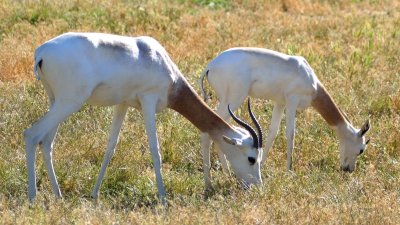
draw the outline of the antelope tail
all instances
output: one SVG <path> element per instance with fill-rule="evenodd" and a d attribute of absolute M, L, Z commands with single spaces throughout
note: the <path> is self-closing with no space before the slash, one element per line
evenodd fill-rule
<path fill-rule="evenodd" d="M 39 71 L 38 71 L 40 68 L 42 63 L 42 59 L 40 58 L 35 58 L 34 71 L 35 77 L 36 75 L 37 80 L 41 80 L 40 79 Z"/>
<path fill-rule="evenodd" d="M 204 101 L 207 102 L 210 98 L 207 94 L 204 88 L 204 78 L 206 78 L 208 76 L 209 70 L 206 71 L 201 75 L 199 83 L 200 83 L 201 91 Z"/>

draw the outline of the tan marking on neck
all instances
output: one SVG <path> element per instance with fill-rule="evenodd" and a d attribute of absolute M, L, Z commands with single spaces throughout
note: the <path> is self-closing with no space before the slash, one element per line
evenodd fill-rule
<path fill-rule="evenodd" d="M 332 98 L 321 83 L 319 81 L 317 84 L 317 91 L 311 104 L 320 114 L 330 126 L 338 126 L 338 125 L 346 122 L 345 118 L 342 114 L 339 109 L 334 102 Z"/>
<path fill-rule="evenodd" d="M 211 134 L 215 132 L 233 130 L 231 126 L 228 124 L 211 109 L 205 104 L 185 79 L 181 75 L 171 87 L 169 93 L 169 97 L 168 102 L 169 108 L 173 109 L 182 115 L 186 118 L 201 131 Z"/>

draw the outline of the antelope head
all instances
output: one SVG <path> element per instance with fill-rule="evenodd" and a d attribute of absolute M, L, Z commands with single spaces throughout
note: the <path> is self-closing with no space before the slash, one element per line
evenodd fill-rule
<path fill-rule="evenodd" d="M 365 134 L 369 131 L 370 127 L 369 119 L 367 120 L 362 127 L 358 130 L 354 129 L 354 131 L 349 134 L 345 138 L 341 138 L 341 147 L 340 145 L 341 154 L 340 152 L 341 168 L 342 170 L 348 172 L 353 172 L 356 165 L 356 161 L 358 156 L 364 153 L 366 147 L 370 140 L 365 138 Z"/>
<path fill-rule="evenodd" d="M 230 136 L 223 135 L 223 139 L 225 143 L 230 145 L 230 147 L 235 146 L 237 150 L 226 152 L 224 152 L 230 162 L 235 173 L 238 177 L 246 186 L 253 183 L 261 183 L 260 165 L 262 153 L 263 152 L 262 145 L 262 131 L 260 126 L 251 109 L 250 98 L 248 101 L 248 110 L 251 118 L 257 130 L 257 133 L 251 126 L 234 115 L 228 104 L 228 109 L 229 113 L 234 120 L 244 128 L 235 127 L 236 135 Z M 243 163 L 243 159 L 247 159 L 247 163 Z M 257 174 L 257 178 L 250 175 L 253 174 Z M 254 171 L 258 171 L 257 173 Z"/>

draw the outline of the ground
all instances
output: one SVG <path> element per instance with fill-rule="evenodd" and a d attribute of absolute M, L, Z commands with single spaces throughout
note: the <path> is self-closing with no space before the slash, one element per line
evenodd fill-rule
<path fill-rule="evenodd" d="M 400 3 L 396 1 L 307 1 L 204 0 L 142 1 L 16 1 L 3 0 L 0 4 L 0 178 L 0 211 L 2 224 L 126 224 L 275 224 L 400 224 L 400 180 L 399 176 L 400 124 Z M 157 123 L 163 161 L 163 173 L 168 195 L 168 208 L 157 204 L 155 178 L 143 124 L 143 118 L 137 110 L 130 110 L 123 126 L 116 154 L 108 168 L 98 203 L 89 198 L 104 155 L 113 108 L 85 107 L 62 124 L 57 135 L 53 153 L 56 172 L 64 198 L 59 201 L 54 198 L 40 152 L 37 157 L 38 197 L 35 205 L 29 206 L 27 195 L 27 176 L 23 135 L 23 131 L 47 111 L 47 101 L 43 88 L 33 73 L 33 50 L 46 40 L 68 31 L 80 31 L 103 32 L 134 36 L 147 35 L 156 38 L 166 49 L 195 90 L 200 93 L 198 80 L 206 64 L 222 51 L 231 47 L 244 46 L 262 47 L 305 57 L 336 102 L 350 118 L 355 126 L 360 127 L 367 118 L 371 121 L 370 144 L 358 161 L 356 171 L 350 174 L 339 171 L 339 153 L 337 136 L 321 117 L 312 109 L 298 114 L 297 123 L 293 172 L 286 171 L 286 141 L 282 129 L 262 171 L 264 185 L 243 191 L 233 177 L 223 174 L 214 153 L 212 176 L 214 191 L 205 195 L 202 173 L 202 160 L 198 130 L 180 115 L 168 109 L 157 116 Z M 254 99 L 254 110 L 266 132 L 270 122 L 272 106 L 267 100 Z M 214 94 L 209 104 L 214 109 L 218 101 Z"/>

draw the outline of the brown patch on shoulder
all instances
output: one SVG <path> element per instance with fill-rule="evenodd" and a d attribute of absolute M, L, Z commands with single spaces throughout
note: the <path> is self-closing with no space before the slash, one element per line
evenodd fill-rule
<path fill-rule="evenodd" d="M 332 98 L 321 83 L 319 81 L 317 84 L 317 91 L 315 96 L 311 104 L 319 113 L 325 120 L 330 126 L 335 126 L 342 123 L 345 123 L 346 119 L 345 118 L 340 111 L 341 110 L 337 107 Z"/>

